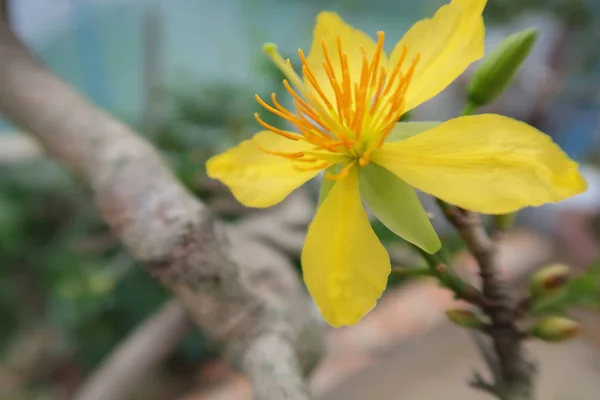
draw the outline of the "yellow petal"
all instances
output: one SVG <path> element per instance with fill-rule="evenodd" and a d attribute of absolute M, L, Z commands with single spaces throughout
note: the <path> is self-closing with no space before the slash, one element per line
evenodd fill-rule
<path fill-rule="evenodd" d="M 452 204 L 471 210 L 489 214 L 499 214 L 511 212 L 527 206 L 536 206 L 562 200 L 585 191 L 587 186 L 575 163 L 545 134 L 526 124 L 507 117 L 489 114 L 456 118 L 444 123 L 435 128 L 399 142 L 387 143 L 373 154 L 372 161 L 386 168 L 411 185 Z"/>
<path fill-rule="evenodd" d="M 473 62 L 481 58 L 484 53 L 484 40 L 485 28 L 481 14 L 487 0 L 454 0 L 449 4 L 442 6 L 432 19 L 425 19 L 418 22 L 409 30 L 396 46 L 390 57 L 390 65 L 394 66 L 401 57 L 405 45 L 407 50 L 403 68 L 405 73 L 415 56 L 419 55 L 419 60 L 405 96 L 405 102 L 406 112 L 427 101 L 442 91 L 461 74 Z"/>
<path fill-rule="evenodd" d="M 303 276 L 308 289 L 327 322 L 334 327 L 355 324 L 373 308 L 385 289 L 390 271 L 390 262 L 388 254 L 371 227 L 359 195 L 358 167 L 354 167 L 346 178 L 337 181 L 319 208 L 314 220 L 310 226 L 302 254 Z"/>
<path fill-rule="evenodd" d="M 440 122 L 398 122 L 393 129 L 386 139 L 386 142 L 394 142 L 407 139 L 418 134 L 428 130 L 432 129 L 440 124 Z"/>
<path fill-rule="evenodd" d="M 299 171 L 296 167 L 299 163 L 283 157 L 271 155 L 261 151 L 260 147 L 273 151 L 293 153 L 310 150 L 312 146 L 303 141 L 294 141 L 268 131 L 262 131 L 249 140 L 244 141 L 237 146 L 208 160 L 206 165 L 208 176 L 221 181 L 228 186 L 237 200 L 245 206 L 261 208 L 271 206 L 281 201 L 297 188 L 310 179 L 317 175 L 320 171 Z M 306 167 L 308 163 L 301 165 Z"/>
<path fill-rule="evenodd" d="M 310 52 L 307 58 L 308 65 L 313 73 L 320 87 L 331 104 L 336 105 L 336 97 L 323 65 L 326 60 L 322 46 L 324 41 L 337 81 L 342 82 L 342 71 L 337 42 L 339 37 L 343 51 L 348 56 L 348 69 L 352 89 L 355 84 L 360 82 L 361 73 L 363 62 L 363 49 L 370 63 L 377 47 L 376 42 L 367 34 L 350 26 L 336 13 L 324 11 L 318 14 L 313 34 L 313 41 Z M 387 60 L 382 51 L 380 66 L 387 67 Z M 316 95 L 315 91 L 305 78 L 306 89 Z"/>

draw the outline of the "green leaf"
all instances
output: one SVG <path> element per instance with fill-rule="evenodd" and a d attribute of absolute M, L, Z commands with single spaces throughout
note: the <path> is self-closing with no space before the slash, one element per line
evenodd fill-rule
<path fill-rule="evenodd" d="M 441 243 L 431 224 L 428 216 L 421 204 L 414 189 L 387 170 L 375 164 L 371 163 L 360 169 L 360 191 L 365 202 L 373 211 L 377 217 L 384 225 L 398 236 L 430 253 L 434 253 L 440 249 Z"/>

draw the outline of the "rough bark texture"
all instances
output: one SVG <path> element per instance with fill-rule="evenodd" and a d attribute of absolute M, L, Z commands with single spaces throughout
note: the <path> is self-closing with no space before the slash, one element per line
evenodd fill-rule
<path fill-rule="evenodd" d="M 481 304 L 482 309 L 489 317 L 491 322 L 486 332 L 492 340 L 491 348 L 482 338 L 478 338 L 477 343 L 483 354 L 485 360 L 494 376 L 494 383 L 486 383 L 480 375 L 476 375 L 473 386 L 486 391 L 503 400 L 533 400 L 535 371 L 535 366 L 528 358 L 522 345 L 523 337 L 516 324 L 518 317 L 517 308 L 504 281 L 499 275 L 500 268 L 495 244 L 486 231 L 479 214 L 460 209 L 456 207 L 441 203 L 442 208 L 447 218 L 455 227 L 478 263 L 482 285 L 482 292 L 485 302 Z"/>
<path fill-rule="evenodd" d="M 51 156 L 66 166 L 91 188 L 103 217 L 137 260 L 175 294 L 197 325 L 210 336 L 221 342 L 228 359 L 251 377 L 257 399 L 309 399 L 302 377 L 318 360 L 321 348 L 320 328 L 311 316 L 309 302 L 292 270 L 258 263 L 246 263 L 242 257 L 232 260 L 224 231 L 207 208 L 178 183 L 151 145 L 124 125 L 93 106 L 42 66 L 13 35 L 5 22 L 0 22 L 0 111 L 24 131 L 33 135 Z"/>

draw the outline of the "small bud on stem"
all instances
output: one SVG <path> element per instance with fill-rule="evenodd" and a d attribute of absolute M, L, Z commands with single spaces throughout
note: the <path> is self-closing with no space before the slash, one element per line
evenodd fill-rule
<path fill-rule="evenodd" d="M 459 326 L 471 329 L 480 329 L 485 325 L 478 315 L 471 311 L 462 309 L 451 309 L 446 311 L 446 314 L 449 320 Z"/>
<path fill-rule="evenodd" d="M 535 327 L 531 330 L 531 335 L 544 341 L 555 343 L 562 342 L 570 339 L 577 335 L 581 329 L 579 324 L 576 322 L 564 317 L 554 316 L 541 319 Z"/>
<path fill-rule="evenodd" d="M 506 39 L 490 54 L 485 58 L 475 73 L 468 88 L 468 95 L 469 103 L 474 107 L 478 107 L 486 105 L 490 103 L 505 90 L 508 85 L 512 82 L 517 72 L 529 53 L 537 37 L 538 33 L 536 29 L 530 29 L 511 35 Z"/>

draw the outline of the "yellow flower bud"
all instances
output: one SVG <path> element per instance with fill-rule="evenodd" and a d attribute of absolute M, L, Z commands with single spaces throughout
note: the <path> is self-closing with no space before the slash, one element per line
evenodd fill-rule
<path fill-rule="evenodd" d="M 471 329 L 479 329 L 484 325 L 479 316 L 474 313 L 474 312 L 462 309 L 451 309 L 446 311 L 446 315 L 450 321 L 459 326 Z"/>
<path fill-rule="evenodd" d="M 569 272 L 569 266 L 562 264 L 553 264 L 542 268 L 535 272 L 531 278 L 531 282 L 530 287 L 532 299 L 535 301 L 548 296 L 554 294 L 564 287 L 568 280 Z"/>
<path fill-rule="evenodd" d="M 520 67 L 523 62 L 529 53 L 538 35 L 538 31 L 534 29 L 530 29 L 511 35 L 506 39 L 490 54 L 485 58 L 475 73 L 468 88 L 468 98 L 470 103 L 475 106 L 482 106 L 488 104 L 492 101 L 511 83 Z"/>
<path fill-rule="evenodd" d="M 581 329 L 580 324 L 564 317 L 554 316 L 541 319 L 531 332 L 532 336 L 536 337 L 547 342 L 551 342 L 555 343 L 565 341 L 577 335 Z"/>

